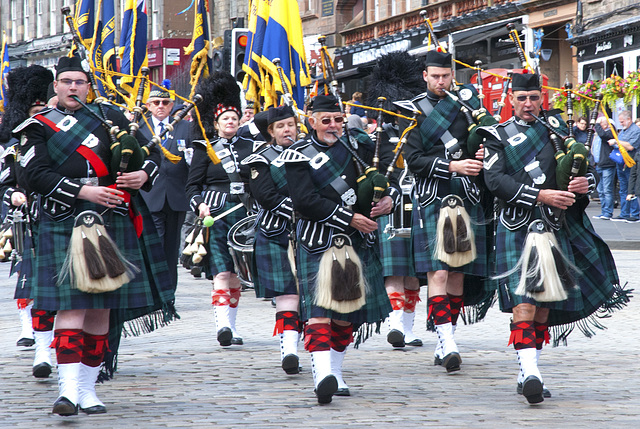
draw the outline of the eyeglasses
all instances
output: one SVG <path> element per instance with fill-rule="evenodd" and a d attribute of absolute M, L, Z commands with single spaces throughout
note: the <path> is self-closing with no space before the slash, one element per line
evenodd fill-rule
<path fill-rule="evenodd" d="M 321 123 L 324 125 L 328 125 L 333 121 L 338 124 L 342 123 L 344 121 L 344 117 L 340 116 L 334 118 L 328 117 L 326 117 L 321 119 Z"/>
<path fill-rule="evenodd" d="M 169 100 L 152 100 L 154 101 L 150 101 L 150 103 L 156 106 L 158 106 L 162 103 L 163 106 L 167 106 L 173 102 Z"/>
<path fill-rule="evenodd" d="M 541 97 L 540 95 L 520 95 L 516 97 L 516 98 L 518 102 L 524 102 L 528 99 L 533 102 L 539 101 Z"/>
<path fill-rule="evenodd" d="M 68 79 L 61 79 L 57 81 L 62 84 L 68 86 L 72 86 L 70 85 L 75 84 L 77 86 L 82 86 L 88 84 L 88 81 L 79 79 L 78 80 Z"/>

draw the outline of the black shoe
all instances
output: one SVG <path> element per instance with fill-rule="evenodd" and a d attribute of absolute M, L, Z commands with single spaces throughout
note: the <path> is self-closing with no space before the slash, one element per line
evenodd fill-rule
<path fill-rule="evenodd" d="M 550 391 L 543 385 L 543 397 L 546 398 L 551 398 L 552 396 Z M 523 383 L 517 383 L 517 394 L 518 394 L 522 395 L 523 389 Z"/>
<path fill-rule="evenodd" d="M 61 416 L 69 416 L 78 414 L 78 406 L 74 404 L 64 396 L 60 396 L 54 403 L 52 412 Z"/>
<path fill-rule="evenodd" d="M 434 366 L 441 366 L 443 361 L 442 358 L 438 357 L 439 356 L 434 355 Z"/>
<path fill-rule="evenodd" d="M 331 403 L 332 397 L 338 389 L 338 384 L 335 376 L 330 374 L 320 381 L 315 391 L 317 398 L 318 404 L 324 404 Z"/>
<path fill-rule="evenodd" d="M 527 377 L 523 383 L 522 393 L 530 404 L 534 404 L 539 403 L 544 401 L 543 392 L 543 385 L 540 379 L 532 375 Z"/>
<path fill-rule="evenodd" d="M 17 346 L 22 347 L 31 347 L 35 345 L 35 340 L 32 338 L 21 338 L 16 342 Z"/>
<path fill-rule="evenodd" d="M 32 373 L 34 377 L 39 378 L 48 378 L 52 371 L 52 368 L 50 364 L 46 362 L 43 362 L 33 366 Z"/>
<path fill-rule="evenodd" d="M 243 339 L 240 337 L 233 337 L 231 340 L 231 344 L 234 345 L 243 345 Z"/>
<path fill-rule="evenodd" d="M 288 354 L 283 358 L 281 366 L 284 371 L 288 374 L 297 374 L 300 372 L 299 365 L 299 357 L 294 354 Z"/>
<path fill-rule="evenodd" d="M 404 334 L 400 331 L 395 329 L 393 329 L 388 333 L 387 337 L 387 341 L 395 348 L 401 348 L 405 346 L 404 338 Z"/>
<path fill-rule="evenodd" d="M 351 396 L 350 393 L 349 388 L 338 388 L 335 393 L 334 395 L 337 396 Z"/>
<path fill-rule="evenodd" d="M 630 218 L 621 216 L 611 217 L 611 221 L 618 222 L 628 222 L 629 219 Z"/>
<path fill-rule="evenodd" d="M 103 405 L 96 405 L 86 408 L 80 408 L 80 410 L 84 412 L 86 414 L 103 414 L 107 412 L 106 407 Z"/>
<path fill-rule="evenodd" d="M 232 337 L 233 335 L 231 329 L 228 327 L 224 327 L 217 331 L 217 339 L 221 347 L 222 346 L 230 346 L 232 343 Z"/>
<path fill-rule="evenodd" d="M 201 278 L 202 276 L 202 271 L 201 267 L 197 266 L 191 268 L 191 273 L 193 277 L 197 278 Z"/>
<path fill-rule="evenodd" d="M 460 370 L 461 358 L 459 353 L 453 352 L 445 356 L 442 360 L 441 366 L 445 367 L 447 372 L 452 372 Z"/>
<path fill-rule="evenodd" d="M 406 343 L 406 345 L 411 346 L 417 347 L 421 347 L 423 346 L 423 342 L 421 341 L 422 340 L 417 338 L 411 341 Z"/>

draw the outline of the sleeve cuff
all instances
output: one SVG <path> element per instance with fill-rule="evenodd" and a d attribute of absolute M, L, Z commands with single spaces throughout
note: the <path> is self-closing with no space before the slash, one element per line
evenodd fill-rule
<path fill-rule="evenodd" d="M 526 185 L 522 185 L 518 190 L 516 194 L 508 203 L 518 205 L 516 206 L 525 207 L 531 209 L 537 204 L 537 200 L 540 190 L 536 188 Z"/>
<path fill-rule="evenodd" d="M 293 205 L 292 201 L 290 197 L 285 197 L 279 205 L 272 210 L 272 212 L 287 219 L 288 220 L 292 220 L 293 210 Z"/>
<path fill-rule="evenodd" d="M 446 160 L 441 158 L 436 158 L 435 162 L 433 163 L 430 176 L 434 178 L 440 179 L 444 179 L 448 180 L 453 176 L 449 169 L 450 160 Z"/>
<path fill-rule="evenodd" d="M 62 178 L 49 194 L 45 195 L 45 197 L 50 198 L 54 200 L 64 206 L 70 207 L 74 204 L 82 186 L 68 178 Z"/>
<path fill-rule="evenodd" d="M 339 206 L 325 221 L 325 224 L 330 227 L 337 229 L 341 231 L 345 231 L 351 222 L 354 215 L 353 212 L 343 207 Z"/>

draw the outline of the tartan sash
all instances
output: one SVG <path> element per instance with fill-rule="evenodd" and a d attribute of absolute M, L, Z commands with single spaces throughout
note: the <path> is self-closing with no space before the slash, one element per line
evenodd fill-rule
<path fill-rule="evenodd" d="M 314 170 L 311 176 L 313 182 L 319 190 L 329 186 L 336 178 L 340 176 L 347 167 L 350 162 L 352 162 L 351 155 L 343 145 L 342 143 L 337 142 L 324 151 L 328 155 L 328 159 L 325 163 Z"/>
<path fill-rule="evenodd" d="M 36 118 L 51 128 L 55 132 L 47 142 L 47 148 L 52 162 L 52 166 L 54 170 L 60 167 L 78 148 L 84 141 L 90 138 L 92 134 L 101 124 L 97 119 L 88 113 L 83 109 L 77 111 L 72 115 L 66 115 L 59 111 L 54 109 L 42 115 L 36 115 Z M 89 107 L 97 113 L 97 106 L 89 105 Z"/>
<path fill-rule="evenodd" d="M 513 144 L 506 141 L 505 152 L 505 157 L 509 175 L 513 174 L 521 170 L 532 161 L 540 152 L 546 144 L 547 140 L 547 129 L 541 124 L 537 122 L 527 127 L 523 133 L 525 137 L 517 144 Z M 508 132 L 510 127 L 508 125 L 504 130 Z M 507 140 L 515 136 L 506 136 Z"/>
<path fill-rule="evenodd" d="M 280 162 L 278 166 L 277 166 L 272 163 L 270 165 L 270 172 L 274 183 L 277 189 L 279 190 L 287 186 L 287 182 L 286 180 L 284 164 Z"/>
<path fill-rule="evenodd" d="M 460 109 L 450 97 L 447 97 L 440 100 L 435 106 L 422 123 L 420 127 L 423 146 L 426 151 L 430 150 L 436 142 L 440 140 L 444 133 L 448 130 L 455 119 Z"/>

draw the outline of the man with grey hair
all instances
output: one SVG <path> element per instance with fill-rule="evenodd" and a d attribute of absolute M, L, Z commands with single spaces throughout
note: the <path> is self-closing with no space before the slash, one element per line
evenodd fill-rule
<path fill-rule="evenodd" d="M 595 129 L 597 134 L 594 138 L 592 152 L 597 172 L 600 178 L 597 188 L 601 206 L 601 214 L 592 216 L 596 219 L 609 220 L 613 217 L 616 168 L 616 164 L 609 156 L 613 147 L 606 143 L 613 138 L 609 123 L 606 117 L 602 116 L 597 119 Z"/>
<path fill-rule="evenodd" d="M 630 169 L 624 164 L 617 164 L 617 171 L 619 183 L 619 189 L 621 210 L 620 215 L 611 219 L 613 221 L 625 221 L 629 223 L 640 222 L 640 207 L 636 198 L 629 201 L 626 200 L 628 192 L 628 185 L 630 173 Z M 618 140 L 620 145 L 633 157 L 636 149 L 640 148 L 640 128 L 633 122 L 631 112 L 627 110 L 619 113 L 619 119 L 622 129 L 618 134 Z M 619 144 L 614 138 L 607 141 L 611 147 Z"/>

